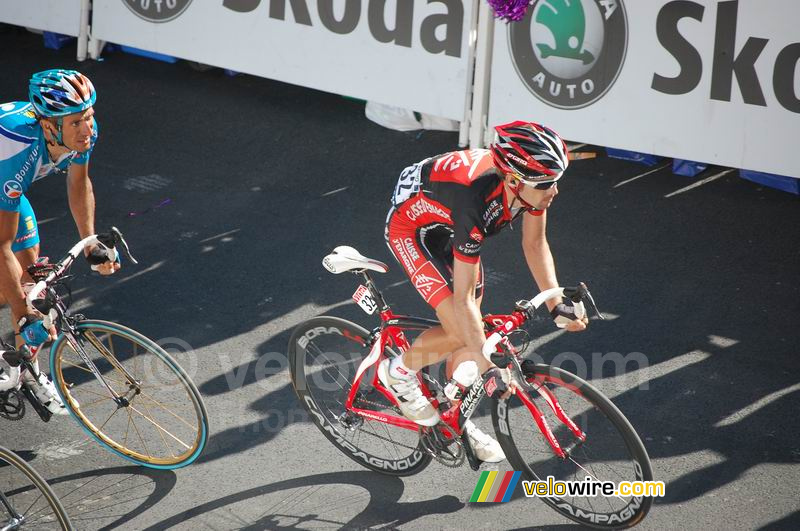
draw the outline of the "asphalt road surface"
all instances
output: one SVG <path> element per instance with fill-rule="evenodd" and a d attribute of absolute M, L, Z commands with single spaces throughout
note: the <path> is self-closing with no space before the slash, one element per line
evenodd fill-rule
<path fill-rule="evenodd" d="M 33 413 L 19 422 L 0 420 L 0 443 L 22 453 L 56 487 L 79 529 L 486 528 L 570 528 L 572 524 L 538 501 L 518 495 L 507 504 L 467 504 L 479 476 L 467 467 L 451 470 L 435 463 L 418 476 L 398 480 L 362 469 L 334 448 L 311 424 L 292 391 L 286 369 L 286 344 L 292 328 L 308 317 L 328 313 L 373 324 L 349 299 L 356 286 L 353 277 L 329 275 L 319 262 L 335 245 L 347 243 L 393 267 L 380 281 L 390 302 L 405 312 L 431 316 L 382 243 L 383 222 L 397 174 L 408 164 L 457 147 L 455 133 L 400 133 L 382 128 L 364 118 L 363 103 L 250 76 L 227 77 L 219 70 L 199 72 L 182 63 L 171 65 L 120 53 L 107 54 L 103 62 L 74 62 L 74 50 L 45 51 L 39 36 L 4 26 L 0 32 L 0 101 L 25 99 L 29 74 L 51 67 L 77 67 L 92 79 L 99 93 L 95 114 L 102 128 L 91 162 L 99 229 L 114 224 L 124 231 L 140 263 L 109 279 L 89 275 L 86 265 L 78 265 L 74 307 L 89 316 L 121 321 L 174 348 L 205 397 L 212 423 L 209 447 L 195 464 L 175 472 L 134 467 L 92 443 L 69 417 L 43 424 Z M 584 359 L 591 380 L 615 399 L 645 441 L 658 478 L 666 483 L 666 497 L 657 500 L 641 529 L 798 529 L 800 469 L 800 306 L 800 205 L 796 196 L 755 185 L 731 173 L 696 188 L 675 193 L 699 180 L 672 175 L 666 168 L 632 181 L 650 168 L 604 157 L 574 162 L 549 213 L 548 235 L 562 284 L 587 281 L 609 321 L 593 321 L 585 334 L 558 334 L 546 320 L 533 324 L 536 354 L 573 370 Z M 488 289 L 484 310 L 499 312 L 534 292 L 515 229 L 491 239 L 484 252 Z M 68 208 L 62 175 L 37 182 L 29 195 L 41 223 L 42 254 L 57 256 L 78 239 Z M 623 375 L 591 362 L 608 353 L 639 354 Z M 476 421 L 488 428 L 485 410 Z M 723 170 L 713 167 L 702 178 Z"/>

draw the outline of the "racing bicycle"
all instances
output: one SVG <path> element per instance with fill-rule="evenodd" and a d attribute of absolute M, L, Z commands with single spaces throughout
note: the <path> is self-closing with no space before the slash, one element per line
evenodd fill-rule
<path fill-rule="evenodd" d="M 50 348 L 50 374 L 57 391 L 70 414 L 95 441 L 115 454 L 142 466 L 160 469 L 175 469 L 191 464 L 202 452 L 207 442 L 209 429 L 208 415 L 200 393 L 188 375 L 170 355 L 154 341 L 134 330 L 114 322 L 90 319 L 79 313 L 71 313 L 70 268 L 87 246 L 98 246 L 115 257 L 117 246 L 136 264 L 120 231 L 112 227 L 110 232 L 85 238 L 74 245 L 62 259 L 52 264 L 45 257 L 29 267 L 28 271 L 35 283 L 27 295 L 27 303 L 45 316 L 46 326 L 54 325 L 59 333 Z M 21 384 L 0 393 L 0 416 L 16 421 L 25 415 L 25 398 L 44 422 L 50 421 L 51 412 L 39 402 L 28 387 Z M 3 353 L 5 361 L 37 375 L 30 347 L 25 346 L 16 351 Z"/>
<path fill-rule="evenodd" d="M 322 263 L 332 273 L 352 272 L 364 279 L 352 298 L 368 314 L 378 313 L 380 323 L 370 330 L 338 317 L 316 316 L 295 327 L 287 346 L 293 388 L 314 423 L 339 450 L 364 467 L 387 475 L 406 476 L 418 473 L 434 460 L 451 468 L 467 463 L 476 471 L 480 465 L 463 427 L 487 394 L 480 376 L 452 399 L 445 392 L 446 385 L 428 368 L 417 373 L 422 391 L 440 412 L 441 421 L 433 427 L 423 427 L 405 418 L 388 390 L 379 382 L 376 369 L 381 360 L 399 355 L 411 347 L 406 335 L 440 325 L 437 321 L 393 313 L 368 272 L 388 272 L 387 264 L 362 256 L 353 247 L 339 246 Z M 549 298 L 564 297 L 571 301 L 579 318 L 586 316 L 586 305 L 602 318 L 586 285 L 571 288 L 554 288 L 543 291 L 530 300 L 519 300 L 510 314 L 484 316 L 487 338 L 482 354 L 499 366 L 510 368 L 519 387 L 508 399 L 491 400 L 491 416 L 495 434 L 510 464 L 528 480 L 584 481 L 588 477 L 596 481 L 652 481 L 653 475 L 650 459 L 639 436 L 619 409 L 592 384 L 558 367 L 536 363 L 523 357 L 530 336 L 521 328 Z M 605 529 L 633 527 L 645 517 L 653 502 L 652 496 L 571 496 L 542 497 L 543 501 L 565 517 L 585 525 Z"/>
<path fill-rule="evenodd" d="M 5 447 L 0 447 L 0 531 L 15 531 L 24 529 L 47 530 L 69 530 L 73 529 L 68 516 L 58 498 L 46 481 L 27 463 L 18 455 Z"/>

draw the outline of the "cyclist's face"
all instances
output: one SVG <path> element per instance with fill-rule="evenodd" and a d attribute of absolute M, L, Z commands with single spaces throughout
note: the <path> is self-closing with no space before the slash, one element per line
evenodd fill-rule
<path fill-rule="evenodd" d="M 94 117 L 94 110 L 90 107 L 84 111 L 64 116 L 62 122 L 62 140 L 65 146 L 71 150 L 82 152 L 87 151 L 91 146 L 91 138 L 95 126 Z"/>

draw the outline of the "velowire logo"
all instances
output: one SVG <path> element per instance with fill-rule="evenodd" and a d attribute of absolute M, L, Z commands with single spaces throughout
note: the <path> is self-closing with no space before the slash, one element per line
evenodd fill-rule
<path fill-rule="evenodd" d="M 514 65 L 522 81 L 534 95 L 549 105 L 564 109 L 578 109 L 594 103 L 608 91 L 618 77 L 625 59 L 628 35 L 626 12 L 622 0 L 536 0 L 535 4 L 521 21 L 509 25 L 509 47 Z"/>
<path fill-rule="evenodd" d="M 193 0 L 122 0 L 125 5 L 136 15 L 148 21 L 158 23 L 171 21 L 181 15 Z"/>

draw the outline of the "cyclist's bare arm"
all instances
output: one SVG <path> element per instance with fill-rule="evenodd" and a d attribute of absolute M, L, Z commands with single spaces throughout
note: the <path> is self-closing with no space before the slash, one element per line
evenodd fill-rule
<path fill-rule="evenodd" d="M 88 172 L 89 163 L 83 165 L 79 164 L 73 164 L 69 165 L 67 183 L 69 204 L 72 215 L 81 238 L 85 238 L 95 233 L 94 223 L 95 203 L 93 188 Z M 107 275 L 112 274 L 120 268 L 119 263 L 109 262 L 98 265 L 97 270 L 100 274 Z M 91 250 L 87 248 L 87 253 Z"/>
<path fill-rule="evenodd" d="M 540 216 L 524 214 L 522 225 L 522 244 L 525 257 L 532 275 L 540 291 L 558 286 L 554 262 L 546 236 L 546 225 L 547 211 Z M 558 302 L 554 299 L 546 301 L 548 310 L 552 310 Z"/>
<path fill-rule="evenodd" d="M 68 170 L 67 185 L 70 210 L 81 238 L 84 238 L 95 233 L 94 226 L 95 201 L 92 184 L 88 172 L 88 164 L 83 165 L 77 164 L 71 164 Z"/>
<path fill-rule="evenodd" d="M 480 262 L 475 262 L 474 264 L 455 259 L 453 265 L 453 281 L 454 287 L 453 304 L 455 319 L 459 326 L 459 334 L 467 350 L 474 358 L 482 372 L 490 367 L 480 355 L 481 350 L 485 337 L 480 309 L 475 298 L 475 288 L 480 272 Z"/>
<path fill-rule="evenodd" d="M 523 249 L 528 265 L 540 291 L 544 291 L 559 286 L 557 279 L 553 257 L 546 236 L 546 227 L 547 211 L 540 216 L 524 215 L 523 219 L 522 240 Z M 567 330 L 572 332 L 584 330 L 589 320 L 570 321 L 566 326 Z M 547 310 L 552 310 L 560 300 L 554 298 L 546 301 Z"/>
<path fill-rule="evenodd" d="M 24 292 L 21 286 L 22 269 L 11 247 L 17 231 L 19 216 L 18 212 L 0 211 L 0 289 L 4 298 L 10 305 L 14 323 L 27 314 Z"/>

